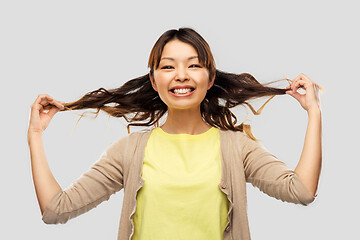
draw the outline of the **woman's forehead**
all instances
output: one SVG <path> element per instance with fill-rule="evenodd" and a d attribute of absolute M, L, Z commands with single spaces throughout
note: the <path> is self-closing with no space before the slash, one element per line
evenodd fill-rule
<path fill-rule="evenodd" d="M 162 52 L 161 59 L 165 58 L 174 59 L 177 57 L 178 58 L 184 58 L 189 59 L 187 58 L 193 57 L 198 55 L 196 49 L 191 45 L 178 40 L 172 40 L 165 45 Z"/>

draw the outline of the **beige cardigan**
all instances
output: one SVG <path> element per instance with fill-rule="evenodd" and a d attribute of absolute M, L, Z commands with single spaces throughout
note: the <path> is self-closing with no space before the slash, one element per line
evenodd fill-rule
<path fill-rule="evenodd" d="M 246 181 L 270 196 L 283 201 L 299 204 L 306 205 L 314 201 L 317 195 L 313 196 L 292 169 L 289 169 L 286 164 L 280 161 L 259 143 L 254 141 L 245 134 L 241 132 L 228 131 L 220 130 L 220 138 L 222 162 L 222 177 L 218 187 L 226 194 L 229 201 L 228 222 L 224 232 L 224 240 L 250 240 L 250 235 L 247 212 Z M 136 193 L 145 183 L 141 176 L 145 146 L 152 130 L 146 130 L 142 132 L 135 132 L 114 142 L 106 149 L 97 162 L 68 188 L 54 196 L 43 213 L 43 221 L 48 224 L 63 223 L 88 211 L 109 198 L 113 194 L 124 188 L 124 197 L 118 233 L 118 240 L 130 239 L 134 232 L 133 217 L 136 207 Z"/>

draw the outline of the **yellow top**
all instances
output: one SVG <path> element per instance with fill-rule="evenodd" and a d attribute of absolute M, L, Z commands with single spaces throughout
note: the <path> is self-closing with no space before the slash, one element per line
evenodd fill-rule
<path fill-rule="evenodd" d="M 229 206 L 226 195 L 219 189 L 218 185 L 221 180 L 221 165 L 220 136 L 219 129 L 213 127 L 201 134 L 196 135 L 184 134 L 169 134 L 158 127 L 153 129 L 146 145 L 143 167 L 141 176 L 145 181 L 144 186 L 137 192 L 136 210 L 134 214 L 134 234 L 131 240 L 160 240 L 165 239 L 180 240 L 197 240 L 201 239 L 214 240 L 223 239 L 223 232 L 228 221 L 227 216 Z"/>

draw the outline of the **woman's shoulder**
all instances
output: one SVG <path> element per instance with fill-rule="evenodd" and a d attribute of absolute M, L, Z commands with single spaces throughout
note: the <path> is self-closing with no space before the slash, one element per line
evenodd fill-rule
<path fill-rule="evenodd" d="M 132 144 L 135 142 L 141 141 L 142 140 L 146 140 L 147 136 L 149 136 L 152 130 L 153 129 L 145 129 L 143 130 L 132 132 L 127 135 L 121 137 L 117 139 L 115 143 L 118 145 L 128 144 Z"/>
<path fill-rule="evenodd" d="M 106 152 L 111 153 L 118 153 L 123 152 L 127 149 L 130 149 L 138 147 L 144 145 L 147 139 L 147 137 L 151 132 L 151 130 L 145 130 L 141 131 L 133 132 L 127 135 L 120 137 L 114 141 L 110 143 L 111 144 L 107 147 Z"/>
<path fill-rule="evenodd" d="M 229 144 L 239 144 L 239 146 L 243 146 L 257 145 L 261 144 L 260 141 L 256 141 L 249 136 L 249 135 L 244 132 L 239 131 L 227 130 L 220 130 L 220 133 L 222 137 L 222 139 L 226 139 L 226 142 Z"/>
<path fill-rule="evenodd" d="M 227 130 L 219 129 L 221 134 L 227 137 L 231 137 L 240 138 L 248 137 L 249 136 L 245 133 L 240 131 Z"/>

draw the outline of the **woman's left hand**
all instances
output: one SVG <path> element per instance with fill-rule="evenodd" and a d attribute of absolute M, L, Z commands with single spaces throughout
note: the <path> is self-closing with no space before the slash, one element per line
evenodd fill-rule
<path fill-rule="evenodd" d="M 319 85 L 310 80 L 307 76 L 302 73 L 296 77 L 292 82 L 291 86 L 289 86 L 285 89 L 287 89 L 286 94 L 290 95 L 296 99 L 306 111 L 308 111 L 312 109 L 320 109 L 320 104 Z M 301 94 L 296 91 L 300 88 L 305 88 L 303 89 L 307 92 L 305 94 Z"/>

